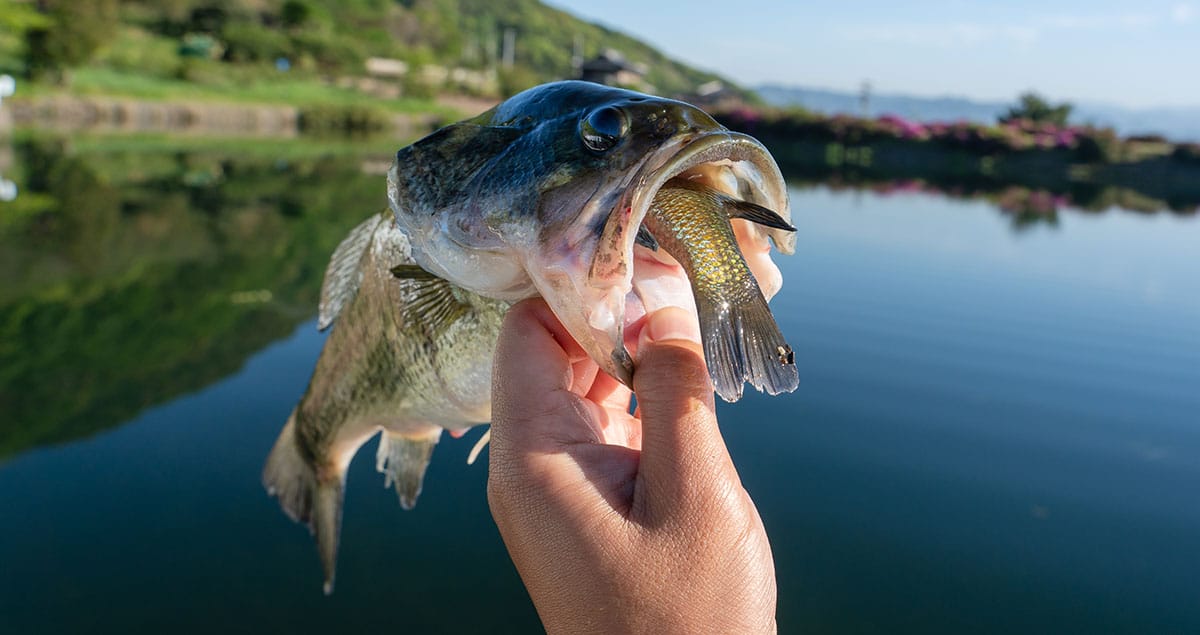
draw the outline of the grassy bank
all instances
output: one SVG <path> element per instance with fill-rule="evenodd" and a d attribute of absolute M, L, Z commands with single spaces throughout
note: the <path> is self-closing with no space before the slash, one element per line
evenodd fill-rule
<path fill-rule="evenodd" d="M 274 104 L 300 107 L 313 106 L 360 106 L 368 102 L 374 107 L 392 113 L 433 113 L 450 117 L 458 114 L 454 110 L 441 105 L 432 99 L 411 97 L 392 99 L 373 98 L 353 89 L 343 88 L 314 77 L 289 77 L 282 74 L 277 78 L 264 77 L 261 73 L 246 74 L 231 66 L 227 68 L 216 67 L 204 83 L 181 79 L 165 78 L 104 68 L 82 68 L 72 72 L 69 87 L 57 86 L 40 83 L 23 83 L 15 99 L 70 95 L 126 97 L 150 101 L 197 101 L 251 104 Z"/>

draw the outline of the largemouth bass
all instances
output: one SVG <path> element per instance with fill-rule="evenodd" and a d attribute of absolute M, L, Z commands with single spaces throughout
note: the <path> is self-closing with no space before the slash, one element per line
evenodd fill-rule
<path fill-rule="evenodd" d="M 705 355 L 718 393 L 728 401 L 739 399 L 745 381 L 771 394 L 793 390 L 797 382 L 792 354 L 765 305 L 783 281 L 770 256 L 772 244 L 786 255 L 795 249 L 785 184 L 770 153 L 752 137 L 726 130 L 697 108 L 684 103 L 583 82 L 560 82 L 529 89 L 474 119 L 448 126 L 399 151 L 388 176 L 389 214 L 373 216 L 352 231 L 333 254 L 322 289 L 318 327 L 333 326 L 307 388 L 271 451 L 262 478 L 291 518 L 308 524 L 316 539 L 329 593 L 334 580 L 346 470 L 357 450 L 382 431 L 377 463 L 406 509 L 415 505 L 432 452 L 444 429 L 456 434 L 489 419 L 492 356 L 503 315 L 512 301 L 540 294 L 603 370 L 629 385 L 635 368 L 630 350 L 644 316 L 668 304 L 696 312 L 705 334 Z"/>
<path fill-rule="evenodd" d="M 333 325 L 304 395 L 288 419 L 267 460 L 263 476 L 264 485 L 293 520 L 306 523 L 314 534 L 324 571 L 326 594 L 332 590 L 340 529 L 346 470 L 358 448 L 382 431 L 376 465 L 386 476 L 385 485 L 394 485 L 402 507 L 409 509 L 415 505 L 432 452 L 445 428 L 456 434 L 491 419 L 490 392 L 492 357 L 501 320 L 510 303 L 489 299 L 455 287 L 414 266 L 407 239 L 396 227 L 389 211 L 360 223 L 339 245 L 328 266 L 322 289 L 318 326 L 323 329 Z"/>
<path fill-rule="evenodd" d="M 626 341 L 647 313 L 669 304 L 696 311 L 684 267 L 637 244 L 644 220 L 662 185 L 678 178 L 738 201 L 776 211 L 784 224 L 791 220 L 786 188 L 776 162 L 756 139 L 724 128 L 690 104 L 585 82 L 565 81 L 528 89 L 475 118 L 446 127 L 399 151 L 388 175 L 388 198 L 398 224 L 411 240 L 413 259 L 425 270 L 482 296 L 511 301 L 541 294 L 566 328 L 603 370 L 629 386 L 635 366 Z M 742 380 L 773 394 L 796 388 L 792 356 L 780 353 L 775 339 L 732 334 L 744 352 L 742 365 L 725 369 L 730 360 L 713 356 L 706 360 L 724 398 L 737 399 Z M 788 229 L 751 223 L 735 228 L 738 248 L 767 300 L 781 287 L 781 275 L 769 256 L 771 244 L 786 255 L 794 251 L 795 237 Z M 754 359 L 772 360 L 784 370 L 761 372 Z"/>

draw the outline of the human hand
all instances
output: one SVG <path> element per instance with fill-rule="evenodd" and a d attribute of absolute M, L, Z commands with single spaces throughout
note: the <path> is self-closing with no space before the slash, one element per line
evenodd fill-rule
<path fill-rule="evenodd" d="M 677 308 L 663 308 L 648 318 L 638 340 L 634 380 L 639 416 L 629 415 L 631 391 L 599 370 L 539 298 L 513 306 L 504 321 L 495 358 L 488 500 L 497 525 L 548 633 L 759 633 L 775 631 L 776 586 L 769 544 L 759 515 L 739 479 L 717 427 L 712 392 L 694 317 Z"/>

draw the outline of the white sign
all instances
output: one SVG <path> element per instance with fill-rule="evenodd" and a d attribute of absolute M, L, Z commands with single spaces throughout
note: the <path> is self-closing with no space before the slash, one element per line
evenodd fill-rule
<path fill-rule="evenodd" d="M 17 187 L 15 183 L 4 178 L 0 177 L 0 201 L 5 202 L 9 202 L 16 199 L 18 191 Z"/>

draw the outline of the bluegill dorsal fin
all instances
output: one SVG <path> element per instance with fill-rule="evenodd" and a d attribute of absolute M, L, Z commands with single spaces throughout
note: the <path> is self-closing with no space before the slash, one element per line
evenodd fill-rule
<path fill-rule="evenodd" d="M 415 265 L 403 264 L 391 268 L 393 274 L 400 279 L 402 287 L 400 311 L 404 324 L 420 324 L 426 333 L 433 336 L 441 333 L 455 321 L 472 308 L 459 297 L 455 286 Z"/>
<path fill-rule="evenodd" d="M 640 226 L 635 237 L 635 243 L 653 251 L 657 252 L 659 248 L 658 242 L 645 226 Z"/>
<path fill-rule="evenodd" d="M 352 229 L 335 250 L 326 269 L 319 304 L 318 329 L 323 330 L 329 327 L 336 319 L 341 310 L 353 300 L 361 283 L 363 273 L 361 263 L 375 232 L 382 223 L 392 222 L 390 216 L 376 213 Z"/>
<path fill-rule="evenodd" d="M 790 224 L 774 211 L 762 206 L 745 201 L 724 197 L 724 209 L 731 218 L 739 218 L 768 227 L 793 232 L 797 230 Z"/>
<path fill-rule="evenodd" d="M 411 510 L 415 505 L 422 489 L 423 479 L 434 449 L 441 435 L 441 429 L 437 428 L 436 432 L 430 435 L 413 437 L 392 432 L 385 429 L 382 433 L 376 459 L 376 470 L 385 475 L 385 487 L 394 486 L 401 506 L 404 510 Z"/>

